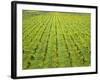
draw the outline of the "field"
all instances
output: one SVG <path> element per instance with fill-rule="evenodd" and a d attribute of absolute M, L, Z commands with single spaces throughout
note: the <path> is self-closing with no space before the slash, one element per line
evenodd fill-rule
<path fill-rule="evenodd" d="M 91 43 L 90 45 L 91 34 L 90 30 L 91 14 L 87 13 L 80 13 L 62 12 L 55 12 L 37 11 L 23 10 L 23 20 L 22 35 L 23 35 L 22 40 L 23 58 L 22 63 L 23 61 L 22 68 L 25 69 L 29 69 L 48 68 L 53 68 L 72 67 L 79 67 L 90 66 L 91 64 L 91 59 L 90 61 L 91 55 Z"/>

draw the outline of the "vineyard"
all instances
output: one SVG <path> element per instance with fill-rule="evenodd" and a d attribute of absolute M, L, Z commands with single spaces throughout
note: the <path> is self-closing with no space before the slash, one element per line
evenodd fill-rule
<path fill-rule="evenodd" d="M 62 12 L 53 12 L 39 11 L 35 11 L 23 10 L 23 19 L 22 36 L 23 34 L 22 40 L 23 56 L 22 61 L 23 63 L 22 68 L 25 69 L 29 69 L 48 68 L 52 68 L 71 67 L 77 67 L 90 66 L 91 62 L 91 46 L 90 42 L 91 36 L 90 28 L 91 24 L 90 18 L 91 18 L 89 13 L 80 13 Z"/>

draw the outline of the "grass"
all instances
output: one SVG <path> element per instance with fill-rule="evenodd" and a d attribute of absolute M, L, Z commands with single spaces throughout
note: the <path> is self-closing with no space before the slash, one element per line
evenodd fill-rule
<path fill-rule="evenodd" d="M 23 23 L 22 32 L 23 38 L 22 42 L 23 46 L 23 63 L 22 68 L 25 69 L 29 69 L 48 68 L 52 68 L 71 67 L 79 67 L 90 66 L 91 62 L 90 60 L 91 54 L 90 48 L 91 44 L 90 45 L 91 34 L 90 30 L 91 22 L 90 24 L 91 15 L 88 13 L 78 13 L 60 12 L 55 12 L 37 11 L 33 11 L 23 10 Z"/>

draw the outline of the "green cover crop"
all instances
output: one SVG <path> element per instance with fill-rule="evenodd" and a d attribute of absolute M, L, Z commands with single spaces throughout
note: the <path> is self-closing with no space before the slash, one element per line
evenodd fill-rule
<path fill-rule="evenodd" d="M 90 42 L 91 44 L 90 38 L 91 40 L 90 23 L 91 18 L 91 14 L 87 13 L 80 13 L 62 12 L 57 12 L 39 11 L 27 10 L 23 10 L 23 14 L 22 12 L 23 17 L 22 22 L 23 22 L 22 33 L 22 48 L 23 56 L 22 61 L 23 63 L 22 68 L 25 69 L 30 69 L 49 68 L 54 68 L 73 67 L 79 67 L 90 66 L 91 62 L 91 46 Z"/>

